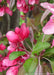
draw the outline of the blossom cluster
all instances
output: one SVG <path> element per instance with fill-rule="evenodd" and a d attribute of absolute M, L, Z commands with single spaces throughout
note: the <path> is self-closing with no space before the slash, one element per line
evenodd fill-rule
<path fill-rule="evenodd" d="M 26 24 L 25 23 L 22 24 L 21 28 L 19 28 L 17 27 L 15 28 L 15 31 L 9 31 L 7 32 L 6 36 L 8 40 L 10 45 L 8 46 L 7 50 L 8 50 L 8 52 L 4 58 L 2 55 L 0 55 L 0 58 L 2 58 L 0 59 L 0 72 L 2 72 L 4 70 L 8 69 L 6 73 L 6 75 L 17 75 L 18 74 L 18 70 L 20 68 L 21 64 L 23 64 L 25 62 L 25 60 L 27 60 L 29 58 L 29 54 L 26 51 L 25 47 L 24 47 L 23 42 L 29 36 L 29 27 L 26 27 Z M 22 56 L 20 56 L 17 58 L 13 60 L 11 60 L 9 59 L 9 56 L 11 53 L 15 51 L 17 52 L 17 51 L 22 51 L 26 53 L 25 55 Z M 3 44 L 0 45 L 0 50 L 2 50 L 2 51 L 5 50 L 6 47 Z M 9 69 L 8 68 L 9 68 Z"/>
<path fill-rule="evenodd" d="M 11 17 L 13 13 L 12 10 L 9 10 L 11 9 L 4 4 L 2 5 L 1 3 L 0 8 L 0 16 L 4 16 L 5 13 L 9 14 Z M 0 4 L 2 1 L 4 0 L 0 0 Z M 8 3 L 8 2 L 7 1 L 7 3 Z"/>
<path fill-rule="evenodd" d="M 23 12 L 26 13 L 30 10 L 33 10 L 34 6 L 34 4 L 39 4 L 39 0 L 17 0 L 17 1 L 16 5 L 18 10 Z M 10 10 L 10 0 L 6 0 L 6 2 L 4 2 L 3 6 L 2 3 L 3 0 L 0 0 L 0 5 L 1 3 L 0 8 L 0 16 L 2 16 L 6 13 L 10 15 L 11 17 L 13 13 L 13 12 L 14 11 Z M 5 5 L 5 3 L 6 3 L 6 4 Z"/>
<path fill-rule="evenodd" d="M 39 0 L 17 0 L 17 8 L 21 11 L 25 13 L 26 13 L 30 10 L 33 10 L 34 6 L 32 5 L 37 4 L 39 4 Z M 29 6 L 30 4 L 30 8 Z"/>

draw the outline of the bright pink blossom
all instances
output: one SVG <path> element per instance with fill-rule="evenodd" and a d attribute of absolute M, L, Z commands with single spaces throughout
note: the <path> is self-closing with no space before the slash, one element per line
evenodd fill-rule
<path fill-rule="evenodd" d="M 17 0 L 17 8 L 21 11 L 25 13 L 27 13 L 29 9 L 27 4 L 26 4 L 25 0 L 19 0 L 21 1 Z"/>
<path fill-rule="evenodd" d="M 39 0 L 36 0 L 35 3 L 38 4 L 39 4 Z"/>
<path fill-rule="evenodd" d="M 50 10 L 51 13 L 54 14 L 54 4 L 48 3 L 49 2 L 45 2 L 40 4 L 42 7 L 47 9 Z"/>
<path fill-rule="evenodd" d="M 6 75 L 18 75 L 18 66 L 15 66 L 11 67 L 7 70 Z"/>
<path fill-rule="evenodd" d="M 5 66 L 12 66 L 17 64 L 18 63 L 14 60 L 9 60 L 9 57 L 5 57 L 2 62 L 2 65 Z"/>
<path fill-rule="evenodd" d="M 10 0 L 7 0 L 7 3 L 10 4 Z"/>
<path fill-rule="evenodd" d="M 54 16 L 53 14 L 50 18 L 50 19 L 47 23 L 43 28 L 42 30 L 44 33 L 45 34 L 49 34 L 47 35 L 52 34 L 54 34 Z"/>
<path fill-rule="evenodd" d="M 18 40 L 18 36 L 15 32 L 11 31 L 8 31 L 6 35 L 7 39 L 11 42 L 17 42 Z"/>
<path fill-rule="evenodd" d="M 10 10 L 7 6 L 5 9 L 5 12 L 11 16 L 12 16 L 13 13 L 12 10 Z"/>
<path fill-rule="evenodd" d="M 1 3 L 3 1 L 1 0 L 0 0 Z"/>
<path fill-rule="evenodd" d="M 29 0 L 29 4 L 32 5 L 36 4 L 35 3 L 35 0 Z"/>
<path fill-rule="evenodd" d="M 26 39 L 29 35 L 29 28 L 25 26 L 27 25 L 24 23 L 23 23 L 21 27 L 21 28 L 16 27 L 15 30 L 15 32 L 11 31 L 7 32 L 6 36 L 9 41 L 14 43 L 15 41 L 15 43 L 19 41 L 24 41 L 24 39 Z"/>
<path fill-rule="evenodd" d="M 5 10 L 3 6 L 2 8 L 0 5 L 0 16 L 3 16 L 5 14 Z"/>
<path fill-rule="evenodd" d="M 29 3 L 30 5 L 39 4 L 39 0 L 29 0 Z"/>
<path fill-rule="evenodd" d="M 9 14 L 11 17 L 13 13 L 12 10 L 11 10 L 7 7 L 3 6 L 2 8 L 0 5 L 0 16 L 4 16 L 5 13 Z"/>
<path fill-rule="evenodd" d="M 2 44 L 0 44 L 0 50 L 5 50 L 6 48 L 6 46 Z"/>

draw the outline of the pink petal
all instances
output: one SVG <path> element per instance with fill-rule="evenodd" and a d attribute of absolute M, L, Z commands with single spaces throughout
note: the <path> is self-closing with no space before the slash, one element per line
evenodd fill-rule
<path fill-rule="evenodd" d="M 14 49 L 11 45 L 9 46 L 8 46 L 7 50 L 12 52 L 15 51 L 15 47 Z"/>
<path fill-rule="evenodd" d="M 12 10 L 10 10 L 7 6 L 5 9 L 5 12 L 11 16 L 12 16 L 13 13 Z"/>
<path fill-rule="evenodd" d="M 2 65 L 5 66 L 12 66 L 17 64 L 18 63 L 14 60 L 9 60 L 9 57 L 5 57 L 2 62 Z"/>
<path fill-rule="evenodd" d="M 18 75 L 18 66 L 13 66 L 15 67 L 11 67 L 7 70 L 6 75 Z"/>
<path fill-rule="evenodd" d="M 0 7 L 0 16 L 2 16 L 5 14 L 4 10 L 5 12 L 4 7 Z"/>
<path fill-rule="evenodd" d="M 52 34 L 54 34 L 54 21 L 53 16 L 51 16 L 49 21 L 47 23 L 43 28 L 42 30 L 44 33 L 45 34 L 49 34 L 47 35 Z M 52 18 L 52 19 L 51 20 L 51 18 Z"/>
<path fill-rule="evenodd" d="M 8 31 L 10 32 L 7 32 L 6 36 L 9 41 L 12 42 L 18 42 L 18 37 L 16 33 L 12 31 Z"/>
<path fill-rule="evenodd" d="M 29 4 L 32 5 L 36 4 L 35 3 L 35 0 L 29 0 Z"/>

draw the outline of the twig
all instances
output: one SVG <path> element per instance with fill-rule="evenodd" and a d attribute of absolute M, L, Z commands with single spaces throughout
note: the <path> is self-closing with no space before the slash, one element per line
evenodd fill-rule
<path fill-rule="evenodd" d="M 45 35 L 44 33 L 43 37 L 42 42 L 44 41 Z"/>
<path fill-rule="evenodd" d="M 26 41 L 25 42 L 26 44 L 31 51 L 32 53 L 32 49 Z"/>

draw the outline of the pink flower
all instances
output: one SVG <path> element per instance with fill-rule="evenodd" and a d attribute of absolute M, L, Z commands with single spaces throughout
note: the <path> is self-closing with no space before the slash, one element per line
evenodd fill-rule
<path fill-rule="evenodd" d="M 54 16 L 53 14 L 50 18 L 50 19 L 47 23 L 43 28 L 42 30 L 44 33 L 45 34 L 49 34 L 47 35 L 52 34 L 54 34 Z"/>
<path fill-rule="evenodd" d="M 53 39 L 51 48 L 54 47 L 54 39 Z"/>
<path fill-rule="evenodd" d="M 29 27 L 26 28 L 26 24 L 24 22 L 21 27 L 21 30 L 20 35 L 22 38 L 21 37 L 22 40 L 26 39 L 29 35 Z"/>
<path fill-rule="evenodd" d="M 18 47 L 17 46 L 17 43 L 15 43 L 9 42 L 10 46 L 14 48 Z"/>
<path fill-rule="evenodd" d="M 25 60 L 29 58 L 29 56 L 30 55 L 26 54 L 21 57 Z"/>
<path fill-rule="evenodd" d="M 54 4 L 48 3 L 49 2 L 45 2 L 40 4 L 42 7 L 47 9 L 50 10 L 51 13 L 54 14 Z"/>
<path fill-rule="evenodd" d="M 18 66 L 15 66 L 11 67 L 7 70 L 6 75 L 18 75 Z"/>
<path fill-rule="evenodd" d="M 49 71 L 48 73 L 47 71 L 47 75 L 50 75 Z"/>
<path fill-rule="evenodd" d="M 15 30 L 15 32 L 11 31 L 7 32 L 6 36 L 9 41 L 13 43 L 17 43 L 19 41 L 24 41 L 24 39 L 26 39 L 29 35 L 29 27 L 26 27 L 26 24 L 24 22 L 21 27 L 21 28 L 16 27 Z"/>
<path fill-rule="evenodd" d="M 18 42 L 18 35 L 14 32 L 12 31 L 8 31 L 10 32 L 7 32 L 6 36 L 9 41 L 12 42 Z"/>
<path fill-rule="evenodd" d="M 0 0 L 0 4 L 2 1 L 3 0 Z"/>
<path fill-rule="evenodd" d="M 14 48 L 10 45 L 11 46 L 8 46 L 7 50 L 12 52 L 17 50 L 14 49 L 16 48 Z"/>
<path fill-rule="evenodd" d="M 29 0 L 29 4 L 32 5 L 36 4 L 35 3 L 35 0 Z"/>
<path fill-rule="evenodd" d="M 29 3 L 30 5 L 39 4 L 39 0 L 29 0 Z"/>
<path fill-rule="evenodd" d="M 4 7 L 1 7 L 0 5 L 0 16 L 3 16 L 5 13 Z"/>
<path fill-rule="evenodd" d="M 34 3 L 39 4 L 39 0 L 35 0 L 37 1 Z"/>
<path fill-rule="evenodd" d="M 9 57 L 5 57 L 2 62 L 3 67 L 4 66 L 9 66 L 7 67 L 15 65 L 18 63 L 14 60 L 9 60 Z"/>
<path fill-rule="evenodd" d="M 23 12 L 26 13 L 27 13 L 29 9 L 27 4 L 26 4 L 25 0 L 19 0 L 21 1 L 17 0 L 17 9 L 18 9 Z"/>
<path fill-rule="evenodd" d="M 6 46 L 2 44 L 0 44 L 0 50 L 5 50 L 6 48 Z"/>
<path fill-rule="evenodd" d="M 10 0 L 7 0 L 7 3 L 10 4 Z"/>
<path fill-rule="evenodd" d="M 12 16 L 13 13 L 12 10 L 10 10 L 7 6 L 5 9 L 5 12 L 11 16 Z"/>
<path fill-rule="evenodd" d="M 29 36 L 29 27 L 26 28 L 26 24 L 24 23 L 23 23 L 20 30 L 22 30 L 20 32 L 20 36 L 22 41 L 25 39 Z"/>

